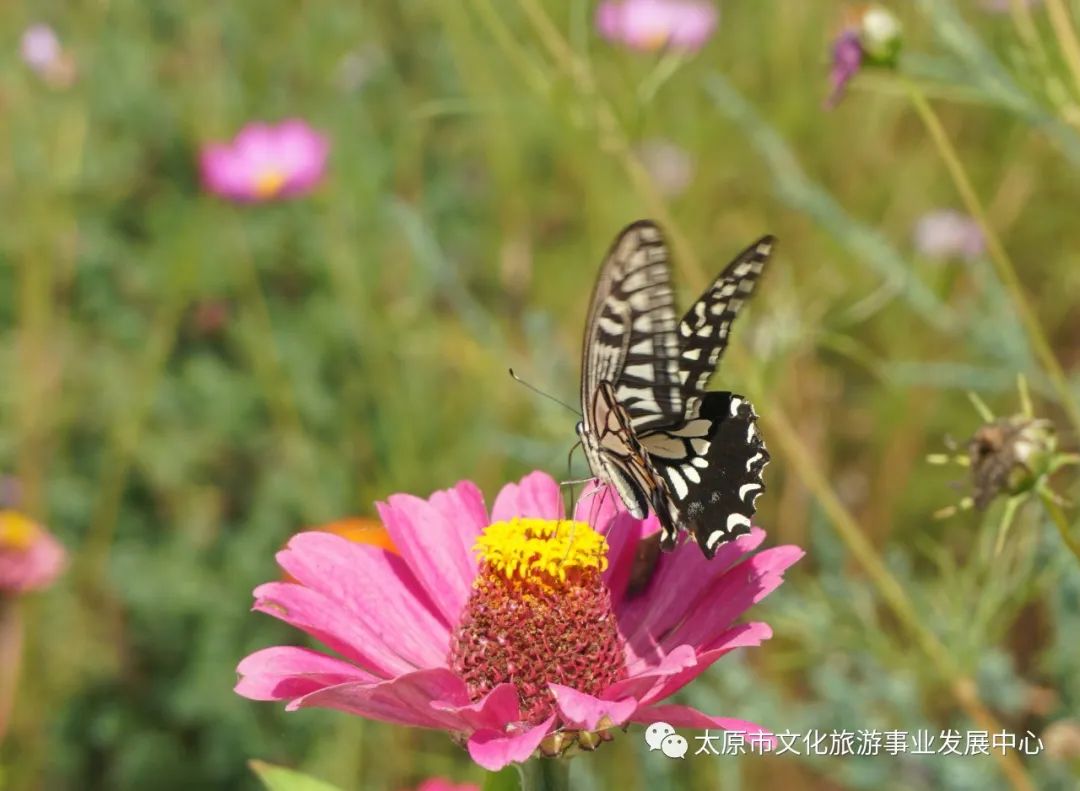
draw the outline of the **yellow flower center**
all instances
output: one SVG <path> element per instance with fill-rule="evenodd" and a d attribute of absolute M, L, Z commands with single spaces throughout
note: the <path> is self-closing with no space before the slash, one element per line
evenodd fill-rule
<path fill-rule="evenodd" d="M 497 573 L 509 580 L 515 578 L 547 586 L 551 581 L 566 582 L 568 571 L 592 569 L 601 572 L 606 569 L 608 545 L 605 538 L 584 522 L 547 520 L 534 518 L 515 518 L 507 522 L 498 522 L 487 527 L 478 539 L 475 548 L 489 573 Z"/>
<path fill-rule="evenodd" d="M 263 171 L 256 177 L 254 186 L 255 192 L 258 197 L 263 199 L 275 196 L 285 184 L 286 178 L 282 172 L 276 169 L 271 168 Z"/>
<path fill-rule="evenodd" d="M 6 510 L 0 512 L 0 549 L 13 549 L 21 551 L 28 549 L 34 541 L 38 531 L 37 525 L 27 517 L 15 511 Z"/>

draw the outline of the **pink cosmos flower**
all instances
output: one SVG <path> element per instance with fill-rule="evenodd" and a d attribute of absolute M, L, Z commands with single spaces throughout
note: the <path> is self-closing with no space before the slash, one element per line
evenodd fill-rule
<path fill-rule="evenodd" d="M 678 50 L 695 51 L 701 48 L 714 32 L 718 22 L 718 10 L 712 3 L 699 0 L 605 0 L 597 7 L 596 26 L 601 35 L 611 41 L 621 43 L 638 50 L 654 51 L 665 47 Z"/>
<path fill-rule="evenodd" d="M 48 587 L 66 566 L 66 553 L 62 545 L 42 527 L 17 511 L 0 510 L 0 594 L 19 594 Z"/>
<path fill-rule="evenodd" d="M 586 490 L 573 523 L 565 520 L 559 484 L 539 471 L 501 489 L 489 514 L 478 487 L 467 481 L 425 499 L 398 493 L 377 507 L 396 550 L 352 542 L 324 531 L 297 534 L 276 559 L 295 582 L 270 582 L 255 589 L 255 607 L 311 635 L 338 656 L 300 647 L 280 646 L 259 650 L 239 663 L 237 693 L 252 699 L 288 701 L 287 710 L 321 706 L 396 724 L 445 730 L 466 747 L 475 762 L 492 771 L 539 754 L 559 756 L 572 748 L 593 749 L 624 724 L 662 721 L 678 727 L 736 729 L 750 734 L 767 732 L 755 723 L 707 715 L 687 706 L 662 703 L 729 651 L 759 644 L 772 635 L 764 622 L 735 623 L 745 610 L 780 585 L 784 571 L 804 553 L 794 545 L 753 553 L 766 535 L 760 528 L 721 548 L 710 562 L 688 543 L 660 558 L 644 591 L 631 595 L 628 586 L 639 541 L 659 528 L 654 517 L 641 522 L 630 517 L 606 488 Z"/>
<path fill-rule="evenodd" d="M 254 122 L 242 129 L 230 143 L 212 143 L 205 145 L 200 155 L 200 167 L 203 184 L 208 191 L 228 199 L 241 202 L 254 202 L 299 196 L 308 193 L 317 185 L 324 175 L 329 146 L 327 138 L 300 119 L 289 119 L 275 126 Z"/>

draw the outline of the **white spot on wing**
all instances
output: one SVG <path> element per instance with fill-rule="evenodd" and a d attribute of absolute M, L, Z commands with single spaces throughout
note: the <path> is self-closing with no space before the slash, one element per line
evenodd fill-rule
<path fill-rule="evenodd" d="M 651 382 L 653 378 L 653 367 L 649 364 L 628 365 L 624 370 L 625 375 L 643 379 Z"/>
<path fill-rule="evenodd" d="M 739 499 L 745 500 L 747 493 L 761 488 L 761 485 L 757 483 L 748 483 L 743 485 L 739 488 L 738 495 Z"/>
<path fill-rule="evenodd" d="M 669 479 L 675 489 L 677 497 L 680 499 L 684 499 L 688 493 L 688 486 L 680 473 L 675 469 L 668 469 L 668 475 Z"/>
<path fill-rule="evenodd" d="M 744 515 L 737 513 L 731 513 L 727 519 L 727 528 L 729 532 L 739 526 L 746 527 L 750 527 L 750 520 Z"/>

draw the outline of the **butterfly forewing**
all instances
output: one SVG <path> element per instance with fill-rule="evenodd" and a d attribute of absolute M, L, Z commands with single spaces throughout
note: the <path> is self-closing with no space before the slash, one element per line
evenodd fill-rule
<path fill-rule="evenodd" d="M 680 347 L 680 383 L 688 397 L 703 392 L 709 379 L 713 374 L 727 344 L 733 322 L 752 294 L 775 243 L 773 236 L 765 236 L 739 254 L 716 279 L 711 286 L 686 313 L 679 325 L 678 332 Z"/>
<path fill-rule="evenodd" d="M 678 341 L 676 335 L 676 317 L 670 278 L 668 250 L 658 227 L 650 221 L 640 221 L 629 226 L 619 235 L 606 256 L 593 293 L 583 353 L 582 404 L 589 404 L 602 380 L 612 383 L 618 401 L 626 411 L 635 430 L 661 425 L 683 409 L 682 390 L 679 380 Z"/>

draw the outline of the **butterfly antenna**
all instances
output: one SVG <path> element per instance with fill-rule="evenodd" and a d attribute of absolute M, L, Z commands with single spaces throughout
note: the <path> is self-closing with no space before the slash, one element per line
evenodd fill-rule
<path fill-rule="evenodd" d="M 509 373 L 512 378 L 532 391 L 562 406 L 581 418 L 581 413 L 576 409 L 565 402 L 543 391 L 522 379 L 510 367 Z"/>

